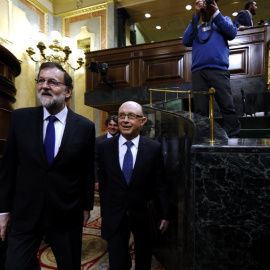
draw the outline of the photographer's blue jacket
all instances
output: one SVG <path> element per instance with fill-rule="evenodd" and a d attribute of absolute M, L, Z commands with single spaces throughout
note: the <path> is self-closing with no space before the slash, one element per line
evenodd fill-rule
<path fill-rule="evenodd" d="M 200 18 L 197 14 L 194 15 L 195 23 L 196 23 L 200 40 L 196 36 L 195 32 L 192 25 L 192 20 L 184 33 L 182 40 L 184 45 L 188 47 L 192 47 L 192 66 L 191 68 L 192 72 L 205 68 L 215 68 L 225 70 L 227 70 L 229 66 L 229 51 L 228 40 L 233 40 L 237 33 L 237 29 L 229 17 L 225 17 L 219 12 L 213 20 L 212 29 L 211 28 L 211 22 L 198 25 Z M 208 38 L 211 31 L 213 31 L 208 41 L 204 43 L 200 41 Z"/>

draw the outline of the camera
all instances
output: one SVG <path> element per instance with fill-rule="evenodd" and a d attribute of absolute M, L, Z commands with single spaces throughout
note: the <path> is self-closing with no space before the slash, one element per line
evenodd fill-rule
<path fill-rule="evenodd" d="M 101 63 L 91 62 L 89 66 L 89 69 L 93 72 L 104 74 L 106 74 L 108 70 L 108 64 L 106 63 Z"/>
<path fill-rule="evenodd" d="M 91 70 L 91 72 L 100 73 L 101 77 L 101 83 L 104 84 L 104 83 L 110 86 L 110 87 L 114 87 L 115 86 L 114 82 L 113 82 L 107 77 L 108 69 L 108 63 L 101 63 L 91 62 L 88 67 L 89 70 Z"/>
<path fill-rule="evenodd" d="M 206 1 L 202 1 L 207 4 L 206 7 L 207 9 L 207 5 L 210 5 L 218 1 L 219 0 L 204 0 Z M 201 8 L 203 9 L 199 10 L 203 13 L 205 13 L 205 11 L 206 13 L 205 8 Z"/>

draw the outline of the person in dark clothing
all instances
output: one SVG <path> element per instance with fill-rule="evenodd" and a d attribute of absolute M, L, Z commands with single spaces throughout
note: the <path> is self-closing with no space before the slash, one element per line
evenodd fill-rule
<path fill-rule="evenodd" d="M 75 113 L 66 106 L 66 102 L 71 96 L 73 87 L 71 78 L 59 63 L 47 62 L 41 64 L 38 76 L 36 80 L 38 97 L 42 106 L 20 109 L 12 111 L 6 146 L 4 151 L 0 173 L 0 235 L 3 241 L 9 224 L 7 256 L 5 270 L 23 270 L 41 269 L 36 254 L 45 235 L 49 242 L 56 259 L 58 270 L 81 270 L 82 228 L 90 217 L 90 212 L 93 208 L 94 198 L 94 163 L 95 127 L 93 122 Z"/>
<path fill-rule="evenodd" d="M 170 214 L 170 206 L 165 175 L 162 151 L 160 143 L 140 135 L 140 130 L 147 120 L 143 113 L 142 107 L 137 102 L 129 101 L 122 104 L 119 109 L 118 116 L 118 122 L 120 135 L 103 141 L 97 145 L 100 182 L 100 199 L 102 223 L 101 233 L 103 238 L 108 241 L 110 270 L 127 270 L 131 268 L 131 259 L 129 245 L 130 234 L 132 233 L 134 237 L 135 259 L 135 268 L 142 270 L 151 270 L 152 248 L 152 242 L 149 221 L 148 202 L 157 198 L 161 205 L 161 221 L 159 229 L 162 233 L 166 230 L 169 222 Z"/>
<path fill-rule="evenodd" d="M 254 26 L 253 17 L 255 14 L 256 16 L 257 3 L 254 1 L 248 1 L 245 5 L 245 10 L 241 10 L 237 15 L 234 21 L 234 23 L 236 26 L 238 30 L 242 31 L 246 29 L 248 27 Z"/>

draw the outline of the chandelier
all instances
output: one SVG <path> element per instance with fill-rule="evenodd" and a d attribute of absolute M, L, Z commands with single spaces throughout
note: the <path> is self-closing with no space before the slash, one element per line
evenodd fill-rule
<path fill-rule="evenodd" d="M 57 31 L 51 31 L 51 38 L 52 42 L 46 46 L 47 41 L 47 37 L 44 33 L 40 33 L 39 36 L 40 40 L 36 46 L 38 49 L 38 51 L 42 58 L 41 60 L 37 60 L 36 56 L 37 52 L 33 47 L 29 47 L 26 51 L 29 57 L 36 63 L 41 62 L 56 62 L 60 64 L 65 68 L 69 67 L 74 70 L 78 70 L 84 63 L 84 52 L 81 50 L 73 49 L 76 59 L 77 63 L 75 67 L 70 63 L 69 59 L 72 52 L 71 48 L 74 47 L 72 43 L 73 43 L 71 39 L 67 37 L 62 38 L 60 33 Z"/>

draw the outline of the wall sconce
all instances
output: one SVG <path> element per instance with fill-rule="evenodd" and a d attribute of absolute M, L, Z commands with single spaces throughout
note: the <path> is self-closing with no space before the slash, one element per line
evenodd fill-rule
<path fill-rule="evenodd" d="M 43 59 L 40 61 L 35 59 L 34 56 L 36 52 L 33 47 L 29 47 L 26 51 L 29 57 L 35 62 L 55 62 L 59 63 L 64 67 L 69 67 L 74 70 L 78 70 L 84 63 L 84 52 L 75 48 L 74 53 L 77 59 L 77 66 L 75 67 L 72 66 L 69 61 L 69 57 L 72 52 L 71 48 L 72 47 L 72 40 L 67 37 L 62 38 L 60 33 L 57 31 L 51 31 L 51 37 L 52 43 L 48 45 L 49 51 L 46 46 L 47 37 L 44 33 L 40 33 L 38 39 L 38 43 L 36 46 L 38 49 L 40 54 Z"/>

